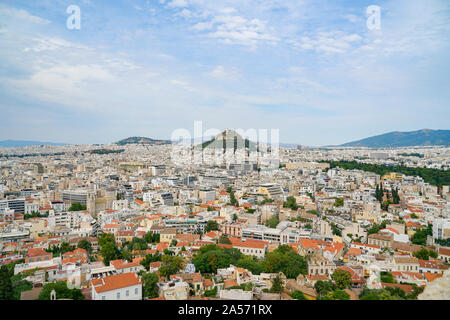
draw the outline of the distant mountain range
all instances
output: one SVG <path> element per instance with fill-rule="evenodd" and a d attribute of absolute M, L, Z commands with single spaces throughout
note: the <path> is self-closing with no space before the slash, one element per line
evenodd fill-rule
<path fill-rule="evenodd" d="M 440 130 L 422 129 L 422 130 L 406 132 L 400 132 L 396 131 L 375 136 L 356 141 L 346 143 L 338 146 L 341 147 L 359 147 L 382 148 L 396 147 L 419 146 L 436 146 L 434 145 L 450 146 L 450 130 Z"/>
<path fill-rule="evenodd" d="M 41 142 L 42 141 L 35 141 L 15 140 L 3 140 L 1 141 L 0 142 L 0 147 L 9 148 L 21 147 L 30 146 L 49 145 L 54 146 L 58 146 L 69 145 L 65 143 Z"/>
<path fill-rule="evenodd" d="M 117 145 L 137 144 L 156 145 L 162 145 L 169 144 L 173 143 L 169 140 L 161 140 L 144 137 L 130 137 L 116 142 Z"/>

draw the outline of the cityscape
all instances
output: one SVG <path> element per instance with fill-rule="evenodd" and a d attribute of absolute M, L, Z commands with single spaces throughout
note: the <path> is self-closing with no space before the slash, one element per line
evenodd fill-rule
<path fill-rule="evenodd" d="M 324 300 L 450 300 L 450 168 L 449 91 L 450 7 L 447 1 L 380 1 L 363 5 L 344 1 L 214 1 L 192 0 L 116 1 L 60 1 L 5 1 L 0 4 L 0 292 L 0 300 L 170 300 L 187 301 L 267 301 Z M 213 309 L 197 309 L 187 304 L 178 314 L 213 315 Z M 270 314 L 270 305 L 249 308 L 249 315 Z M 406 37 L 406 20 L 417 34 Z"/>

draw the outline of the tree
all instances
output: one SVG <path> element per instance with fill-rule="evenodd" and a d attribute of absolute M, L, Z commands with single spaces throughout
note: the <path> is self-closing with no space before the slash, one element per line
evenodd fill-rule
<path fill-rule="evenodd" d="M 276 227 L 279 223 L 280 222 L 278 214 L 273 215 L 268 221 L 267 219 L 266 226 L 267 226 L 271 228 L 276 228 Z"/>
<path fill-rule="evenodd" d="M 235 266 L 243 268 L 248 270 L 253 273 L 251 274 L 258 275 L 265 271 L 264 270 L 262 263 L 257 259 L 259 258 L 243 255 L 242 255 L 236 263 Z"/>
<path fill-rule="evenodd" d="M 296 202 L 296 199 L 292 196 L 290 196 L 286 199 L 287 201 L 283 203 L 283 207 L 285 208 L 289 208 L 293 210 L 298 210 L 298 206 Z"/>
<path fill-rule="evenodd" d="M 153 255 L 152 254 L 146 255 L 144 259 L 139 263 L 144 266 L 147 271 L 148 271 L 150 267 L 150 263 L 160 261 L 162 260 L 162 256 L 158 253 L 157 253 Z"/>
<path fill-rule="evenodd" d="M 380 276 L 380 278 L 381 282 L 388 283 L 396 283 L 396 282 L 392 274 L 393 273 L 387 272 L 382 272 Z"/>
<path fill-rule="evenodd" d="M 436 258 L 437 258 L 437 254 L 436 252 L 432 250 L 428 250 L 424 248 L 420 249 L 420 250 L 413 253 L 414 257 L 415 257 L 422 260 L 429 260 L 429 257 Z"/>
<path fill-rule="evenodd" d="M 183 259 L 181 257 L 175 256 L 164 255 L 162 258 L 162 264 L 160 268 L 159 269 L 160 275 L 168 278 L 171 275 L 176 273 L 184 267 Z"/>
<path fill-rule="evenodd" d="M 233 191 L 231 191 L 230 194 L 230 204 L 234 206 L 238 206 L 238 202 L 235 197 L 235 195 Z"/>
<path fill-rule="evenodd" d="M 351 287 L 351 273 L 345 270 L 339 269 L 337 269 L 331 276 L 337 287 L 342 290 Z"/>
<path fill-rule="evenodd" d="M 147 232 L 144 238 L 145 239 L 147 243 L 153 243 L 153 234 L 150 230 L 149 232 Z"/>
<path fill-rule="evenodd" d="M 87 209 L 86 206 L 87 205 L 82 205 L 79 203 L 75 203 L 77 202 L 73 203 L 72 203 L 71 207 L 67 210 L 70 211 L 82 211 Z"/>
<path fill-rule="evenodd" d="M 217 287 L 212 288 L 214 289 L 209 290 L 205 290 L 204 294 L 202 295 L 205 297 L 216 297 L 217 293 Z"/>
<path fill-rule="evenodd" d="M 330 292 L 336 290 L 336 285 L 330 281 L 324 281 L 320 280 L 315 282 L 314 288 L 319 296 L 324 296 L 328 294 Z"/>
<path fill-rule="evenodd" d="M 90 254 L 92 251 L 92 246 L 90 242 L 86 239 L 83 239 L 79 241 L 77 247 L 80 248 L 84 249 Z"/>
<path fill-rule="evenodd" d="M 290 295 L 293 299 L 298 300 L 308 300 L 304 295 L 302 291 L 297 290 L 293 292 Z"/>
<path fill-rule="evenodd" d="M 342 290 L 334 290 L 332 294 L 332 298 L 336 300 L 350 300 L 350 295 L 346 292 Z"/>
<path fill-rule="evenodd" d="M 283 272 L 283 273 L 287 278 L 294 279 L 300 274 L 307 275 L 307 266 L 306 259 L 302 256 L 293 251 L 291 247 L 287 245 L 281 245 L 273 251 L 266 254 L 266 258 L 262 261 L 262 265 L 264 269 L 264 272 L 273 273 Z"/>
<path fill-rule="evenodd" d="M 172 247 L 177 245 L 178 241 L 176 239 L 172 239 L 170 246 L 172 246 Z"/>
<path fill-rule="evenodd" d="M 153 273 L 145 273 L 141 277 L 143 285 L 143 297 L 151 298 L 155 298 L 158 297 L 158 288 L 157 284 L 159 280 L 159 278 L 157 274 Z"/>
<path fill-rule="evenodd" d="M 335 201 L 334 206 L 337 207 L 343 207 L 344 205 L 344 199 L 342 198 L 335 198 Z"/>
<path fill-rule="evenodd" d="M 209 232 L 215 230 L 219 230 L 219 228 L 218 224 L 216 220 L 209 220 L 207 223 L 207 224 L 205 228 L 205 232 Z"/>
<path fill-rule="evenodd" d="M 74 250 L 76 248 L 73 246 L 69 246 L 71 245 L 67 242 L 62 242 L 61 247 L 60 245 L 60 250 L 61 254 L 63 254 L 70 251 Z"/>
<path fill-rule="evenodd" d="M 197 270 L 198 270 L 202 273 L 216 273 L 218 268 L 225 268 L 230 266 L 230 264 L 236 265 L 237 261 L 243 256 L 241 252 L 237 249 L 233 248 L 223 248 L 219 247 L 214 244 L 210 244 L 200 248 L 199 252 L 196 254 L 192 260 Z"/>
<path fill-rule="evenodd" d="M 80 289 L 69 289 L 67 286 L 66 281 L 57 281 L 57 282 L 45 284 L 40 294 L 39 295 L 38 300 L 50 300 L 50 294 L 52 290 L 55 290 L 57 299 L 66 298 L 64 299 L 80 300 L 84 300 L 84 297 Z"/>
<path fill-rule="evenodd" d="M 235 214 L 233 214 L 233 221 L 236 221 L 238 218 L 239 217 Z"/>
<path fill-rule="evenodd" d="M 13 296 L 13 291 L 11 277 L 10 273 L 7 267 L 8 266 L 3 265 L 0 269 L 0 300 L 12 300 Z"/>
<path fill-rule="evenodd" d="M 229 238 L 225 235 L 221 235 L 218 241 L 218 243 L 223 244 L 227 244 L 231 245 L 232 243 Z"/>
<path fill-rule="evenodd" d="M 272 286 L 269 291 L 269 292 L 274 293 L 282 293 L 284 289 L 283 286 L 281 278 L 279 274 L 277 274 L 277 275 L 273 281 Z"/>
<path fill-rule="evenodd" d="M 99 236 L 98 242 L 101 247 L 100 253 L 103 258 L 103 261 L 105 265 L 109 265 L 109 261 L 117 259 L 121 257 L 121 254 L 119 250 L 116 245 L 114 236 L 111 234 L 103 234 Z"/>

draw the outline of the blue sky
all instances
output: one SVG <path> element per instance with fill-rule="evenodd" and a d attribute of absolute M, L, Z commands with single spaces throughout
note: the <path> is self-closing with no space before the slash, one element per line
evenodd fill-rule
<path fill-rule="evenodd" d="M 105 143 L 136 135 L 158 138 L 170 138 L 172 131 L 183 127 L 193 132 L 193 120 L 202 120 L 204 128 L 280 129 L 280 142 L 315 146 L 338 144 L 391 131 L 407 131 L 425 128 L 449 130 L 450 108 L 450 2 L 446 0 L 341 1 L 309 0 L 120 0 L 114 1 L 76 0 L 3 0 L 0 5 L 0 139 L 36 140 L 73 143 Z M 369 30 L 366 25 L 366 7 L 377 4 L 381 9 L 381 30 Z M 81 10 L 81 30 L 71 30 L 66 27 L 68 5 L 78 5 Z"/>

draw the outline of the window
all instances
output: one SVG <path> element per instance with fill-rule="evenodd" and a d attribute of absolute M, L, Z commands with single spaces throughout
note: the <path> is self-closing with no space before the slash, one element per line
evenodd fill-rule
<path fill-rule="evenodd" d="M 105 300 L 105 296 L 102 296 L 102 300 Z"/>
<path fill-rule="evenodd" d="M 120 299 L 120 293 L 121 292 L 117 293 L 117 299 Z"/>
<path fill-rule="evenodd" d="M 129 294 L 129 290 L 126 290 L 126 295 L 128 298 Z"/>
<path fill-rule="evenodd" d="M 135 295 L 139 294 L 138 293 L 138 288 L 135 288 Z"/>

